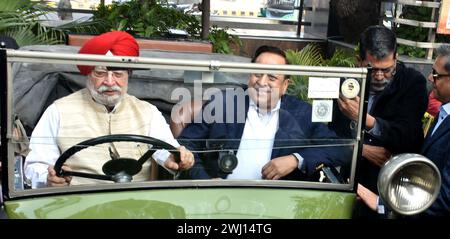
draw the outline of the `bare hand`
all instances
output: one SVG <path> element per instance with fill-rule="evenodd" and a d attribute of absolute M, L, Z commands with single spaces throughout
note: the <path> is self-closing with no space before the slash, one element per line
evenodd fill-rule
<path fill-rule="evenodd" d="M 70 176 L 60 177 L 56 176 L 56 171 L 55 171 L 53 166 L 49 166 L 48 169 L 47 182 L 47 186 L 54 187 L 68 186 L 70 183 L 72 179 L 72 177 Z M 66 171 L 71 171 L 71 168 L 67 166 L 62 166 L 62 169 Z"/>
<path fill-rule="evenodd" d="M 175 171 L 180 170 L 186 170 L 192 167 L 194 163 L 194 157 L 192 153 L 187 149 L 183 146 L 181 146 L 177 149 L 180 151 L 180 161 L 177 163 L 173 155 L 168 156 L 170 157 L 165 161 L 164 166 L 167 168 Z"/>
<path fill-rule="evenodd" d="M 285 176 L 290 173 L 297 168 L 298 164 L 298 160 L 293 155 L 289 155 L 287 156 L 286 156 L 275 158 L 271 160 L 265 165 L 263 167 L 261 172 L 262 174 L 262 178 L 264 179 L 275 180 L 281 179 L 280 178 Z"/>
<path fill-rule="evenodd" d="M 358 184 L 357 190 L 357 194 L 362 201 L 370 208 L 375 211 L 376 211 L 377 207 L 377 195 L 365 187 L 360 184 Z"/>
<path fill-rule="evenodd" d="M 384 147 L 368 145 L 364 144 L 363 147 L 362 156 L 364 157 L 376 165 L 381 167 L 387 160 L 389 160 L 392 154 L 385 148 Z"/>
<path fill-rule="evenodd" d="M 359 105 L 360 97 L 358 96 L 354 98 L 350 99 L 346 98 L 347 97 L 339 96 L 341 97 L 337 99 L 339 109 L 345 116 L 352 120 L 356 121 L 358 120 L 359 112 Z"/>

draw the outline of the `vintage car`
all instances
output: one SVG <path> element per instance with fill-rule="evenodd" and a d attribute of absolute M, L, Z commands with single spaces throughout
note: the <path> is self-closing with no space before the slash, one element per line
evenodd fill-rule
<path fill-rule="evenodd" d="M 60 174 L 99 179 L 95 183 L 57 187 L 43 187 L 33 188 L 24 174 L 28 143 L 33 129 L 44 111 L 53 101 L 85 87 L 85 77 L 79 74 L 76 65 L 100 65 L 133 69 L 129 82 L 129 93 L 156 106 L 170 123 L 175 135 L 179 134 L 178 126 L 184 127 L 186 122 L 173 122 L 182 106 L 189 105 L 193 98 L 203 102 L 210 100 L 212 96 L 224 91 L 239 92 L 244 89 L 250 74 L 284 74 L 294 76 L 305 76 L 306 84 L 298 90 L 308 96 L 304 101 L 312 106 L 311 114 L 299 116 L 332 130 L 334 100 L 345 86 L 362 98 L 359 112 L 366 112 L 367 93 L 366 68 L 315 67 L 291 65 L 269 65 L 250 63 L 250 58 L 213 54 L 181 53 L 141 50 L 141 57 L 123 57 L 76 54 L 79 48 L 71 46 L 33 46 L 15 50 L 0 50 L 1 118 L 2 213 L 8 218 L 250 218 L 289 218 L 351 218 L 356 201 L 357 165 L 361 150 L 364 132 L 360 123 L 365 121 L 365 114 L 360 114 L 356 123 L 339 128 L 344 134 L 334 137 L 286 139 L 274 143 L 274 147 L 281 149 L 295 148 L 321 150 L 330 149 L 337 150 L 334 163 L 324 163 L 316 167 L 315 172 L 298 180 L 285 180 L 191 179 L 188 172 L 172 174 L 156 164 L 149 156 L 157 149 L 166 149 L 176 154 L 172 145 L 146 136 L 110 133 L 96 138 L 77 138 L 79 143 L 61 154 L 55 164 L 55 170 Z M 386 204 L 398 215 L 412 215 L 423 211 L 432 204 L 438 193 L 440 185 L 439 171 L 429 160 L 419 155 L 408 154 L 394 157 L 383 167 L 378 185 L 381 196 Z M 118 158 L 113 156 L 102 166 L 101 174 L 83 171 L 69 172 L 62 170 L 63 163 L 70 163 L 72 155 L 94 148 L 109 155 L 110 145 L 118 145 L 119 151 L 129 149 L 135 145 L 144 145 L 147 149 L 136 153 L 136 158 Z M 235 148 L 210 147 L 194 150 L 200 154 L 219 153 L 236 154 L 240 139 L 225 139 L 237 143 Z M 231 173 L 238 163 L 235 156 L 217 159 L 221 171 Z M 133 181 L 133 175 L 143 168 L 151 171 L 151 178 L 143 181 Z M 219 139 L 202 139 L 211 145 Z M 187 120 L 192 120 L 192 115 L 188 113 Z"/>

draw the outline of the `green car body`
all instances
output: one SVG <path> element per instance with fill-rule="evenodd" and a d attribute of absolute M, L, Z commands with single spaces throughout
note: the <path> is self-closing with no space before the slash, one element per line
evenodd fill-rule
<path fill-rule="evenodd" d="M 350 192 L 339 192 L 301 189 L 240 188 L 188 188 L 184 189 L 158 189 L 129 191 L 73 194 L 23 199 L 5 202 L 5 208 L 9 218 L 34 218 L 47 219 L 64 218 L 69 219 L 92 218 L 148 219 L 196 219 L 200 218 L 223 219 L 255 218 L 260 219 L 301 219 L 309 218 L 322 219 L 343 219 L 350 218 L 355 201 L 355 194 Z"/>

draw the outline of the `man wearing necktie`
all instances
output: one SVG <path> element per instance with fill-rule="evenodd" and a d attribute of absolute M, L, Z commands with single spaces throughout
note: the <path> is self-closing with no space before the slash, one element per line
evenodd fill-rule
<path fill-rule="evenodd" d="M 448 117 L 450 110 L 450 44 L 440 46 L 437 50 L 437 57 L 432 69 L 432 73 L 428 76 L 428 80 L 432 83 L 434 93 L 437 99 L 442 102 L 437 119 L 435 124 L 426 137 L 421 153 L 435 163 L 440 171 L 442 179 L 442 184 L 439 195 L 435 202 L 424 214 L 435 216 L 450 216 L 450 117 Z"/>

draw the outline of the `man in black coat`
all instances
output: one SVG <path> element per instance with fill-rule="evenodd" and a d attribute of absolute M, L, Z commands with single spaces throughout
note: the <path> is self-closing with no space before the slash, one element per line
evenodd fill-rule
<path fill-rule="evenodd" d="M 436 50 L 437 56 L 431 72 L 428 77 L 429 82 L 432 84 L 433 92 L 442 104 L 439 110 L 439 115 L 435 121 L 434 125 L 430 129 L 426 137 L 420 153 L 431 160 L 438 168 L 441 174 L 442 184 L 437 199 L 426 211 L 419 215 L 420 217 L 439 216 L 450 217 L 450 117 L 448 117 L 450 113 L 450 45 L 446 44 L 441 46 Z M 385 204 L 379 200 L 377 195 L 359 184 L 358 189 L 358 195 L 374 212 L 379 207 Z M 382 211 L 378 213 L 385 214 Z"/>
<path fill-rule="evenodd" d="M 396 43 L 396 36 L 392 31 L 382 26 L 371 26 L 362 33 L 360 40 L 360 47 L 358 61 L 361 67 L 371 66 L 372 70 L 370 76 L 370 91 L 368 99 L 368 107 L 365 124 L 364 143 L 362 153 L 362 158 L 359 162 L 358 181 L 373 192 L 377 192 L 377 180 L 379 171 L 382 165 L 394 154 L 409 152 L 419 152 L 423 141 L 422 118 L 427 106 L 427 99 L 426 78 L 419 72 L 406 66 L 397 60 Z M 356 97 L 351 99 L 341 96 L 338 100 L 338 106 L 342 113 L 338 125 L 342 127 L 350 127 L 352 121 L 356 121 L 359 115 L 358 107 L 360 98 Z M 370 214 L 373 211 L 362 209 Z M 361 215 L 368 215 L 364 211 Z"/>

